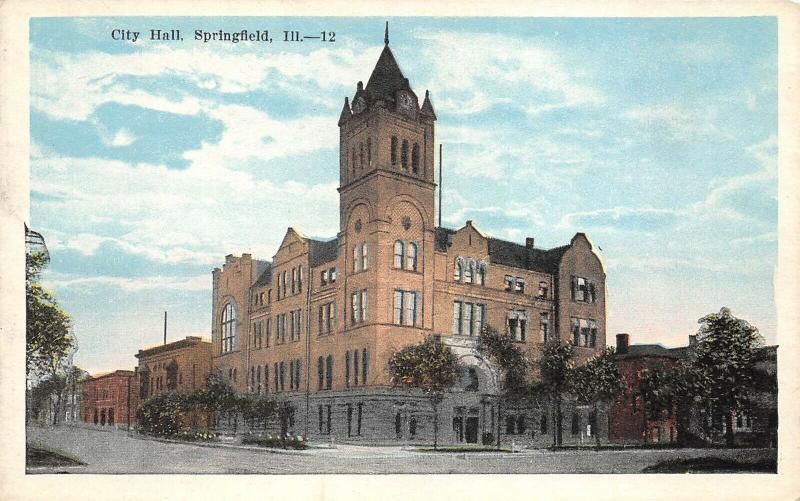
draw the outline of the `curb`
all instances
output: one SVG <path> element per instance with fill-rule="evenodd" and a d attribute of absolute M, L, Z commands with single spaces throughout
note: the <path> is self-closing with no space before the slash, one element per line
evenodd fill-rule
<path fill-rule="evenodd" d="M 255 446 L 200 441 L 192 442 L 144 436 L 138 434 L 131 437 L 140 440 L 146 440 L 172 444 L 186 445 L 210 448 L 221 448 L 245 450 L 287 455 L 314 455 L 314 451 L 279 449 Z"/>

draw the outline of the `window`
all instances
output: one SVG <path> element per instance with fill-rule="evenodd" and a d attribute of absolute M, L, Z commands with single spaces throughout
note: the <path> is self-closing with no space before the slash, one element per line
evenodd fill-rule
<path fill-rule="evenodd" d="M 572 414 L 571 428 L 571 432 L 574 436 L 580 432 L 580 420 L 579 416 L 577 412 L 576 412 Z"/>
<path fill-rule="evenodd" d="M 285 313 L 277 315 L 276 320 L 276 344 L 283 344 L 285 341 L 287 326 L 286 318 L 286 314 Z"/>
<path fill-rule="evenodd" d="M 359 437 L 361 434 L 362 427 L 363 409 L 363 403 L 358 403 L 357 406 L 357 424 L 356 433 Z"/>
<path fill-rule="evenodd" d="M 324 409 L 323 405 L 318 405 L 318 425 L 319 433 L 322 434 L 324 433 L 324 429 L 323 425 L 324 419 Z"/>
<path fill-rule="evenodd" d="M 357 245 L 352 247 L 352 272 L 354 273 L 358 271 L 359 271 L 359 267 L 360 261 L 358 254 L 358 251 L 359 247 Z"/>
<path fill-rule="evenodd" d="M 526 419 L 525 415 L 520 415 L 518 416 L 517 417 L 517 433 L 521 435 L 526 433 L 527 427 Z"/>
<path fill-rule="evenodd" d="M 549 313 L 540 313 L 540 337 L 543 342 L 549 342 Z"/>
<path fill-rule="evenodd" d="M 350 387 L 350 379 L 351 357 L 351 352 L 347 351 L 345 355 L 345 385 L 346 387 Z"/>
<path fill-rule="evenodd" d="M 417 315 L 417 293 L 412 291 L 395 290 L 394 305 L 394 323 L 397 325 L 407 325 L 412 326 L 416 325 Z"/>
<path fill-rule="evenodd" d="M 302 309 L 298 309 L 290 312 L 291 326 L 290 332 L 291 338 L 290 336 L 291 341 L 298 341 L 302 332 L 303 323 L 302 322 Z"/>
<path fill-rule="evenodd" d="M 473 260 L 470 260 L 466 265 L 464 271 L 464 280 L 463 278 L 464 283 L 473 283 L 473 278 L 475 270 L 475 264 Z"/>
<path fill-rule="evenodd" d="M 336 306 L 334 302 L 324 304 L 319 307 L 319 335 L 326 335 L 331 333 L 335 329 L 336 317 Z"/>
<path fill-rule="evenodd" d="M 255 366 L 251 366 L 250 379 L 250 388 L 251 392 L 255 390 L 256 379 L 255 374 Z"/>
<path fill-rule="evenodd" d="M 329 354 L 326 359 L 325 376 L 325 389 L 329 390 L 332 388 L 333 372 L 333 357 Z"/>
<path fill-rule="evenodd" d="M 269 365 L 265 363 L 263 372 L 264 376 L 264 394 L 268 393 L 269 389 Z"/>
<path fill-rule="evenodd" d="M 597 287 L 595 283 L 585 278 L 574 276 L 572 278 L 572 299 L 575 301 L 582 301 L 590 303 L 595 303 L 597 300 Z"/>
<path fill-rule="evenodd" d="M 297 269 L 298 270 L 297 274 L 297 278 L 298 282 L 297 283 L 297 290 L 298 292 L 302 292 L 303 279 L 303 268 L 301 264 Z"/>
<path fill-rule="evenodd" d="M 301 372 L 301 360 L 297 358 L 294 362 L 294 376 L 293 380 L 294 384 L 293 390 L 300 390 Z"/>
<path fill-rule="evenodd" d="M 595 320 L 576 318 L 571 318 L 571 322 L 572 342 L 574 346 L 586 347 L 590 347 L 594 348 L 596 346 L 598 334 Z"/>
<path fill-rule="evenodd" d="M 505 291 L 510 291 L 513 289 L 515 281 L 514 277 L 510 276 L 511 275 L 506 275 L 504 278 Z"/>
<path fill-rule="evenodd" d="M 402 270 L 404 263 L 404 242 L 399 240 L 394 242 L 394 267 Z"/>
<path fill-rule="evenodd" d="M 361 244 L 361 270 L 367 270 L 368 268 L 368 244 L 365 242 Z"/>
<path fill-rule="evenodd" d="M 356 291 L 352 294 L 351 299 L 352 308 L 351 311 L 351 322 L 355 324 L 363 322 L 366 320 L 368 311 L 368 297 L 366 289 L 360 291 Z"/>
<path fill-rule="evenodd" d="M 289 384 L 290 390 L 294 390 L 295 386 L 295 360 L 291 360 L 289 363 Z"/>
<path fill-rule="evenodd" d="M 403 140 L 401 148 L 401 165 L 404 170 L 408 170 L 408 154 L 409 144 L 407 140 Z"/>
<path fill-rule="evenodd" d="M 360 144 L 359 142 L 359 163 L 360 169 L 362 169 L 363 171 L 364 165 L 364 145 L 362 141 Z"/>
<path fill-rule="evenodd" d="M 261 392 L 261 379 L 262 375 L 261 370 L 261 366 L 259 365 L 256 370 L 256 383 L 257 393 L 260 394 Z"/>
<path fill-rule="evenodd" d="M 479 335 L 483 327 L 483 323 L 485 314 L 485 305 L 459 301 L 454 301 L 454 312 L 452 328 L 453 334 L 475 336 Z"/>
<path fill-rule="evenodd" d="M 508 319 L 507 318 L 508 332 L 509 336 L 515 341 L 524 342 L 526 339 L 527 312 L 520 310 L 510 312 Z"/>
<path fill-rule="evenodd" d="M 359 351 L 354 349 L 352 353 L 353 357 L 353 365 L 354 381 L 354 385 L 358 387 L 359 381 Z"/>
<path fill-rule="evenodd" d="M 371 138 L 367 138 L 367 165 L 371 167 Z"/>
<path fill-rule="evenodd" d="M 222 323 L 221 321 L 222 340 L 221 349 L 222 353 L 227 353 L 233 351 L 235 345 L 236 327 L 236 313 L 233 303 L 229 303 L 223 308 Z"/>
<path fill-rule="evenodd" d="M 329 269 L 328 274 L 328 282 L 332 284 L 336 282 L 337 276 L 337 269 L 334 267 Z"/>
<path fill-rule="evenodd" d="M 540 420 L 540 434 L 544 434 L 548 433 L 548 427 L 547 416 L 543 413 Z"/>
<path fill-rule="evenodd" d="M 271 330 L 272 326 L 271 318 L 267 318 L 266 320 L 265 339 L 265 344 L 268 348 L 270 346 L 272 329 Z"/>
<path fill-rule="evenodd" d="M 412 438 L 416 435 L 417 427 L 417 422 L 416 417 L 412 416 L 409 421 L 409 434 Z"/>
<path fill-rule="evenodd" d="M 321 273 L 320 282 L 322 286 L 327 285 L 328 278 L 328 271 L 326 270 L 322 270 Z"/>
<path fill-rule="evenodd" d="M 454 268 L 454 281 L 460 282 L 464 280 L 464 264 L 463 259 L 459 257 L 456 260 Z"/>
<path fill-rule="evenodd" d="M 413 143 L 411 159 L 412 168 L 412 172 L 416 174 L 419 170 L 419 147 L 417 143 Z"/>
<path fill-rule="evenodd" d="M 398 140 L 396 136 L 392 136 L 391 139 L 391 151 L 390 155 L 391 165 L 396 165 L 397 163 L 397 156 Z"/>
<path fill-rule="evenodd" d="M 485 285 L 486 279 L 486 264 L 481 262 L 478 266 L 477 277 L 477 283 L 480 285 Z"/>
<path fill-rule="evenodd" d="M 548 296 L 548 286 L 547 282 L 541 281 L 543 282 L 539 282 L 538 295 L 539 298 L 546 299 Z"/>
<path fill-rule="evenodd" d="M 274 389 L 275 392 L 278 392 L 280 390 L 279 381 L 279 365 L 276 361 L 273 366 Z"/>
<path fill-rule="evenodd" d="M 291 292 L 293 296 L 296 293 L 297 277 L 297 269 L 293 267 L 291 270 Z"/>
<path fill-rule="evenodd" d="M 506 416 L 506 422 L 505 431 L 506 435 L 514 435 L 515 433 L 515 427 L 516 421 L 515 416 L 511 415 L 507 415 L 509 416 Z"/>
<path fill-rule="evenodd" d="M 354 148 L 351 148 L 351 170 L 353 175 L 355 176 L 356 162 L 356 153 Z"/>
<path fill-rule="evenodd" d="M 279 382 L 280 390 L 282 393 L 285 389 L 285 362 L 281 361 L 279 364 Z"/>
<path fill-rule="evenodd" d="M 324 360 L 321 355 L 318 359 L 318 390 L 322 390 L 324 383 L 324 370 L 325 364 Z"/>
<path fill-rule="evenodd" d="M 522 293 L 524 293 L 525 289 L 525 282 L 522 278 L 517 277 L 515 281 L 515 292 Z"/>
<path fill-rule="evenodd" d="M 362 351 L 362 385 L 367 383 L 369 362 L 368 355 L 368 351 L 365 347 Z"/>

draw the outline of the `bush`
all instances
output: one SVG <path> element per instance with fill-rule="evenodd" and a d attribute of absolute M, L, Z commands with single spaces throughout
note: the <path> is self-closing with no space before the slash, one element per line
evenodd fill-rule
<path fill-rule="evenodd" d="M 175 436 L 181 429 L 181 413 L 186 410 L 185 399 L 182 395 L 170 392 L 160 394 L 149 398 L 142 406 L 137 413 L 137 417 L 139 425 L 139 430 L 144 433 L 156 436 Z"/>
<path fill-rule="evenodd" d="M 215 434 L 203 431 L 187 429 L 184 429 L 179 431 L 170 437 L 180 440 L 187 441 L 214 441 L 218 438 Z"/>
<path fill-rule="evenodd" d="M 295 436 L 289 435 L 279 436 L 281 435 L 244 435 L 242 438 L 242 444 L 250 444 L 264 447 L 303 450 L 309 448 L 304 437 L 299 435 Z"/>
<path fill-rule="evenodd" d="M 486 445 L 490 445 L 494 444 L 494 437 L 493 433 L 489 432 L 487 432 L 482 434 L 482 444 Z"/>

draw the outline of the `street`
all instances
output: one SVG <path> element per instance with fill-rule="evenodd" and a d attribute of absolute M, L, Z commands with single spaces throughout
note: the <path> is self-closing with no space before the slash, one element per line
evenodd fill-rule
<path fill-rule="evenodd" d="M 666 460 L 685 459 L 708 456 L 752 462 L 776 457 L 776 449 L 707 449 L 592 451 L 566 451 L 528 450 L 518 453 L 439 453 L 404 450 L 398 446 L 385 447 L 371 446 L 339 445 L 334 449 L 311 449 L 303 451 L 272 451 L 267 449 L 173 443 L 129 436 L 123 431 L 109 431 L 63 426 L 54 428 L 31 427 L 27 429 L 27 443 L 64 453 L 85 463 L 83 466 L 28 468 L 27 473 L 49 473 L 65 471 L 72 473 L 136 473 L 307 474 L 340 473 L 386 474 L 397 473 L 639 473 L 644 468 Z"/>

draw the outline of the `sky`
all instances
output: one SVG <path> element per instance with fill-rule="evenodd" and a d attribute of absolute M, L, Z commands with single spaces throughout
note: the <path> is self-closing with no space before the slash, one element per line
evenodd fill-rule
<path fill-rule="evenodd" d="M 777 23 L 774 18 L 596 19 L 560 18 L 390 18 L 390 46 L 418 97 L 428 88 L 437 114 L 436 139 L 444 144 L 443 225 L 458 229 L 468 218 L 489 235 L 522 243 L 530 235 L 542 249 L 563 245 L 577 232 L 585 232 L 600 249 L 607 269 L 609 343 L 615 333 L 629 332 L 632 342 L 681 346 L 698 328 L 697 319 L 725 306 L 760 329 L 769 344 L 777 343 L 773 278 L 777 254 Z M 211 272 L 227 255 L 247 252 L 270 261 L 289 225 L 312 237 L 334 237 L 338 228 L 338 118 L 345 96 L 353 97 L 359 79 L 366 83 L 383 46 L 384 18 L 128 18 L 35 18 L 31 20 L 31 160 L 30 226 L 45 236 L 52 260 L 42 279 L 72 316 L 79 347 L 74 361 L 91 372 L 133 367 L 137 350 L 162 342 L 163 312 L 169 311 L 168 340 L 211 333 Z M 273 43 L 195 42 L 194 30 L 269 30 Z M 335 31 L 335 41 L 282 42 L 284 29 L 309 35 Z M 184 41 L 149 41 L 149 29 L 181 29 Z M 141 32 L 138 42 L 111 39 L 114 28 Z"/>

